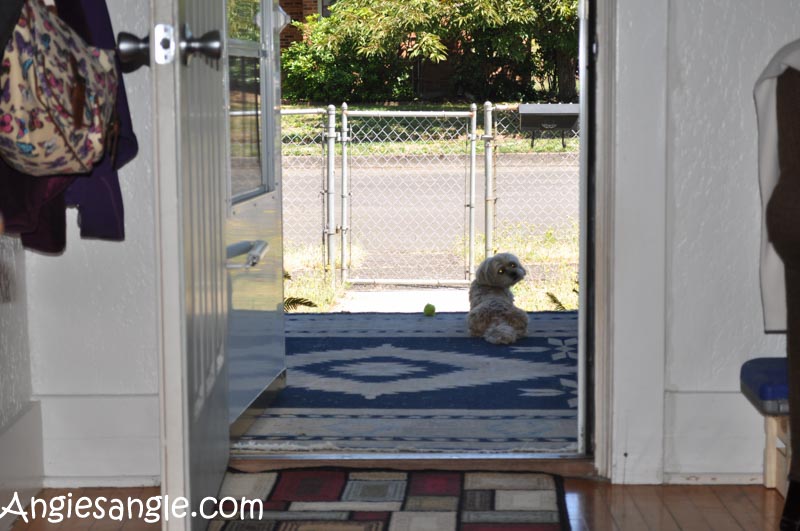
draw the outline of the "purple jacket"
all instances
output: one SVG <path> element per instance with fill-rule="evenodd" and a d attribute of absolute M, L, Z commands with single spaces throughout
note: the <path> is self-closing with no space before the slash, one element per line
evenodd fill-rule
<path fill-rule="evenodd" d="M 120 76 L 116 108 L 120 129 L 115 159 L 107 154 L 89 174 L 46 177 L 33 177 L 17 172 L 0 159 L 0 211 L 3 215 L 7 232 L 20 234 L 24 247 L 51 253 L 61 253 L 66 246 L 66 206 L 77 206 L 81 237 L 114 240 L 124 240 L 124 212 L 117 170 L 134 158 L 138 150 L 138 144 L 132 126 L 124 84 Z M 105 0 L 56 0 L 59 16 L 91 45 L 114 50 L 116 43 Z"/>

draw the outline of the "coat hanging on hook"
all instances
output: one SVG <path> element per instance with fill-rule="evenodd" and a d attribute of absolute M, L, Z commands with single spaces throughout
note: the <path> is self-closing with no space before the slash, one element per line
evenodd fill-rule
<path fill-rule="evenodd" d="M 81 237 L 96 238 L 119 241 L 125 239 L 124 212 L 117 171 L 137 155 L 138 145 L 133 129 L 123 80 L 119 76 L 116 103 L 116 112 L 119 125 L 119 137 L 115 159 L 107 155 L 88 174 L 34 178 L 16 171 L 0 160 L 0 210 L 4 214 L 7 232 L 19 234 L 24 245 L 29 248 L 52 253 L 62 252 L 66 243 L 66 226 L 65 205 L 78 207 Z M 115 46 L 113 29 L 105 2 L 101 0 L 58 0 L 56 4 L 60 17 L 68 24 L 90 45 L 112 51 Z M 0 23 L 2 20 L 2 8 L 0 8 Z"/>
<path fill-rule="evenodd" d="M 3 0 L 0 4 L 0 49 L 4 49 L 19 18 L 25 0 Z"/>

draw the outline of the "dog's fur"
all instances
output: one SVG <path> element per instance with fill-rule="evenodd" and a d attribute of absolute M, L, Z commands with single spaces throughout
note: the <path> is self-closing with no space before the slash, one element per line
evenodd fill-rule
<path fill-rule="evenodd" d="M 509 288 L 523 279 L 527 273 L 515 255 L 508 253 L 499 253 L 483 261 L 477 270 L 469 291 L 470 309 L 467 318 L 469 331 L 472 336 L 483 337 L 487 342 L 495 344 L 511 344 L 527 334 L 528 314 L 515 306 L 513 302 L 514 298 Z"/>

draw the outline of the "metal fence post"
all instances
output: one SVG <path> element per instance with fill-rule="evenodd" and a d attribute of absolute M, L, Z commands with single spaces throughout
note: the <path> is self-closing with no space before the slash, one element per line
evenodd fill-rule
<path fill-rule="evenodd" d="M 348 121 L 348 107 L 347 103 L 342 103 L 341 128 L 342 157 L 341 214 L 341 283 L 347 282 L 349 271 L 349 214 L 350 203 L 348 150 L 350 141 Z"/>
<path fill-rule="evenodd" d="M 469 214 L 469 232 L 468 280 L 470 281 L 474 280 L 475 268 L 475 238 L 476 234 L 475 227 L 476 178 L 476 155 L 477 133 L 477 105 L 473 102 L 470 106 L 471 113 L 469 134 L 470 144 L 470 159 L 469 182 L 469 200 L 468 204 Z"/>
<path fill-rule="evenodd" d="M 493 107 L 491 102 L 487 101 L 484 105 L 484 136 L 483 134 L 485 157 L 485 258 L 494 255 L 493 243 L 494 227 L 494 209 L 496 199 L 494 195 L 493 170 L 493 151 L 492 153 L 493 136 L 492 113 Z"/>
<path fill-rule="evenodd" d="M 326 269 L 331 273 L 331 283 L 334 288 L 336 283 L 335 264 L 335 239 L 336 231 L 335 208 L 335 144 L 336 140 L 335 121 L 335 106 L 329 105 L 327 108 L 327 116 L 328 120 L 326 137 L 327 145 L 327 152 L 326 156 L 327 166 L 326 197 L 327 221 L 325 230 L 327 250 Z"/>

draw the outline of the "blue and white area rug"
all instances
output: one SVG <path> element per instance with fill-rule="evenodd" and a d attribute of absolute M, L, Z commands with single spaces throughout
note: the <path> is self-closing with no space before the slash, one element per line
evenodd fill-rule
<path fill-rule="evenodd" d="M 340 452 L 574 452 L 577 448 L 577 312 L 571 312 L 530 313 L 529 337 L 509 346 L 492 345 L 467 335 L 464 313 L 448 313 L 427 317 L 417 314 L 293 314 L 287 316 L 287 386 L 275 402 L 234 445 L 233 450 L 238 456 L 291 451 Z"/>

